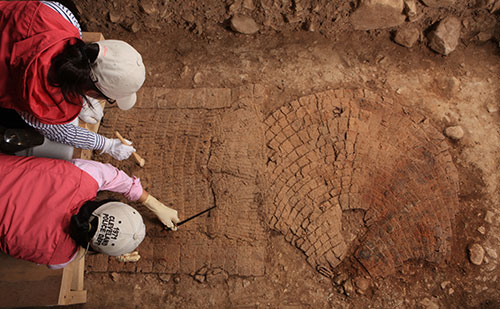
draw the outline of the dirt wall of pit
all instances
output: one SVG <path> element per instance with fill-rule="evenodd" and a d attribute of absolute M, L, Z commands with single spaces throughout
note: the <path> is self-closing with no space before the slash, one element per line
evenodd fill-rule
<path fill-rule="evenodd" d="M 410 27 L 417 35 L 416 40 L 423 44 L 428 44 L 427 34 L 434 29 L 441 20 L 447 17 L 457 17 L 461 22 L 461 40 L 483 42 L 498 36 L 497 23 L 497 11 L 500 7 L 499 0 L 450 0 L 445 1 L 423 0 L 370 1 L 284 0 L 242 0 L 168 1 L 138 0 L 121 2 L 116 0 L 100 2 L 89 0 L 77 1 L 64 1 L 81 18 L 83 28 L 92 31 L 119 33 L 128 32 L 138 34 L 152 32 L 170 33 L 175 30 L 184 29 L 196 35 L 210 39 L 219 39 L 232 34 L 245 35 L 249 33 L 268 34 L 298 31 L 318 32 L 334 39 L 337 34 L 357 30 L 370 30 L 369 36 L 385 36 L 394 38 L 398 31 L 406 31 Z M 235 24 L 232 19 L 236 17 L 244 17 L 243 22 Z"/>

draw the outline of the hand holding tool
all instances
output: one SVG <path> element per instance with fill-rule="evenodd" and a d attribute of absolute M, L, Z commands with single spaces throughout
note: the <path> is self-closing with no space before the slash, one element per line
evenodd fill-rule
<path fill-rule="evenodd" d="M 175 231 L 177 229 L 176 224 L 181 220 L 179 220 L 177 211 L 171 208 L 166 206 L 150 194 L 149 194 L 145 201 L 144 200 L 143 204 L 154 213 L 164 225 L 171 229 Z"/>
<path fill-rule="evenodd" d="M 135 148 L 131 146 L 128 144 L 124 144 L 118 139 L 113 139 L 105 138 L 104 146 L 101 153 L 107 153 L 117 160 L 123 160 L 129 158 L 132 153 L 135 153 Z"/>
<path fill-rule="evenodd" d="M 142 167 L 145 165 L 145 160 L 135 152 L 132 153 L 132 154 L 134 157 L 139 166 Z M 130 146 L 130 145 L 121 135 L 118 131 L 115 131 L 115 134 L 120 141 L 125 145 Z"/>
<path fill-rule="evenodd" d="M 175 229 L 171 229 L 173 230 L 177 230 L 177 227 L 205 213 L 217 207 L 215 206 L 213 206 L 200 212 L 186 219 L 175 224 Z"/>

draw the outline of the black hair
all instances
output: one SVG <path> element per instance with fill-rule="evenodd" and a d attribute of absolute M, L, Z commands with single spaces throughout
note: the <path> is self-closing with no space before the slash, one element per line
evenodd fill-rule
<path fill-rule="evenodd" d="M 96 60 L 99 50 L 99 46 L 95 43 L 86 43 L 78 39 L 74 44 L 68 42 L 61 53 L 56 56 L 52 59 L 48 77 L 48 81 L 52 86 L 60 88 L 64 98 L 69 103 L 82 106 L 80 97 L 84 97 L 85 93 L 90 90 L 95 90 L 101 93 L 94 84 L 90 76 L 91 70 L 91 64 Z"/>
<path fill-rule="evenodd" d="M 90 251 L 95 251 L 88 245 L 97 230 L 98 221 L 97 217 L 92 216 L 92 214 L 96 209 L 105 204 L 116 200 L 111 199 L 96 201 L 88 201 L 84 203 L 77 214 L 71 217 L 69 232 L 70 237 L 80 246 L 84 248 L 88 247 Z"/>

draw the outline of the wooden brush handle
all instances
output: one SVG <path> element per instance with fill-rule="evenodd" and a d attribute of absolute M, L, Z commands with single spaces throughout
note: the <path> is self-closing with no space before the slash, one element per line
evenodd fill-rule
<path fill-rule="evenodd" d="M 140 167 L 143 167 L 145 163 L 145 160 L 135 152 L 132 153 L 136 161 Z M 124 144 L 128 146 L 130 146 L 130 145 L 121 135 L 118 131 L 115 131 L 115 134 L 120 141 Z"/>

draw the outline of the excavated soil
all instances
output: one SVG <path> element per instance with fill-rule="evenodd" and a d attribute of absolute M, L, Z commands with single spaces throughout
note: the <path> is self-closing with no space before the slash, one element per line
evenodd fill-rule
<path fill-rule="evenodd" d="M 86 282 L 89 302 L 82 307 L 146 308 L 328 308 L 416 308 L 495 308 L 500 306 L 497 260 L 500 244 L 498 149 L 500 145 L 498 105 L 500 84 L 496 13 L 490 13 L 495 1 L 462 1 L 437 9 L 417 3 L 418 18 L 399 27 L 415 26 L 423 35 L 411 49 L 393 43 L 394 29 L 353 31 L 348 18 L 356 8 L 354 1 L 208 1 L 82 1 L 74 5 L 86 30 L 102 32 L 106 38 L 127 40 L 142 53 L 147 69 L 147 79 L 135 108 L 127 112 L 108 105 L 99 133 L 112 137 L 115 130 L 134 142 L 137 152 L 147 160 L 143 169 L 130 160 L 119 162 L 96 153 L 93 159 L 111 163 L 140 178 L 144 188 L 171 207 L 177 208 L 182 219 L 213 206 L 217 208 L 171 232 L 164 231 L 156 218 L 141 205 L 135 204 L 145 218 L 148 236 L 139 248 L 141 259 L 136 263 L 120 263 L 101 254 L 87 257 Z M 426 35 L 434 24 L 445 16 L 457 16 L 462 22 L 461 40 L 456 50 L 444 58 L 428 49 Z M 251 36 L 232 32 L 228 21 L 235 13 L 252 17 L 261 30 Z M 471 264 L 468 249 L 475 242 L 486 250 L 481 265 Z M 466 133 L 459 141 L 444 136 L 444 129 L 459 124 Z M 101 198 L 120 195 L 106 193 Z"/>

